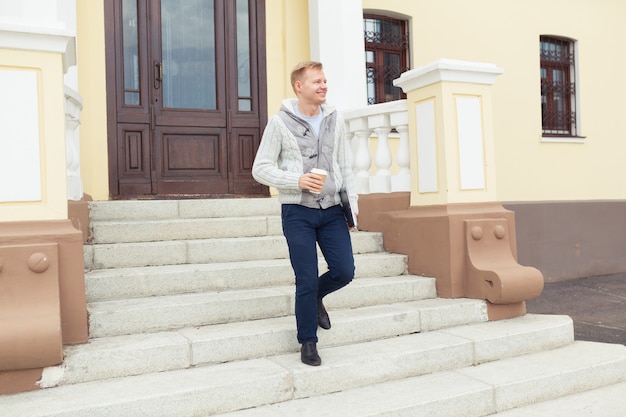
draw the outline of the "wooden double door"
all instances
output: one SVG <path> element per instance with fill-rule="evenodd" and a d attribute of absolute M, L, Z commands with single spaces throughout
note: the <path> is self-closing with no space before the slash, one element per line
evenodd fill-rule
<path fill-rule="evenodd" d="M 264 0 L 105 0 L 105 22 L 107 65 L 107 101 L 110 193 L 112 198 L 168 198 L 243 195 L 267 195 L 267 189 L 254 181 L 251 175 L 251 168 L 266 120 L 265 61 L 265 13 Z"/>

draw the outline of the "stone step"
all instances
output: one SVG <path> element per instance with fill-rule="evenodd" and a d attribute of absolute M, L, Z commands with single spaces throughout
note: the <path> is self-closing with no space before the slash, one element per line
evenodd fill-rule
<path fill-rule="evenodd" d="M 262 236 L 260 237 L 248 237 L 178 240 L 173 240 L 154 242 L 139 242 L 85 245 L 84 250 L 85 268 L 92 269 L 123 268 L 128 267 L 215 263 L 288 258 L 288 249 L 284 236 Z M 357 254 L 383 252 L 382 234 L 371 232 L 352 232 L 353 253 Z"/>
<path fill-rule="evenodd" d="M 295 320 L 293 316 L 188 328 L 173 331 L 148 334 L 95 338 L 88 345 L 66 346 L 64 364 L 47 370 L 57 381 L 53 385 L 81 382 L 156 372 L 264 357 L 298 351 L 299 346 L 296 340 Z M 407 303 L 380 305 L 350 309 L 330 310 L 333 326 L 332 330 L 319 332 L 319 347 L 347 345 L 423 332 L 440 330 L 469 323 L 481 323 L 486 321 L 484 305 L 471 300 L 426 300 Z M 539 333 L 541 328 L 550 326 L 555 334 L 565 334 L 560 338 L 568 342 L 568 334 L 573 333 L 565 318 L 552 324 L 545 320 L 543 324 L 538 320 L 519 321 L 519 330 L 528 327 L 528 333 Z M 508 329 L 496 330 L 494 334 L 506 332 Z M 525 343 L 519 343 L 518 349 Z"/>
<path fill-rule="evenodd" d="M 136 220 L 140 221 L 166 219 L 239 217 L 250 216 L 280 215 L 280 204 L 276 198 L 243 198 L 239 199 L 197 199 L 175 200 L 115 200 L 90 202 L 90 221 L 95 222 L 113 220 Z"/>
<path fill-rule="evenodd" d="M 89 333 L 92 338 L 110 336 L 161 331 L 196 326 L 288 316 L 294 314 L 294 285 L 274 287 L 187 294 L 96 302 L 88 304 L 89 318 Z M 436 297 L 434 279 L 405 275 L 400 277 L 368 278 L 359 278 L 343 289 L 325 298 L 325 304 L 330 309 L 356 308 L 370 305 L 419 300 Z"/>
<path fill-rule="evenodd" d="M 104 301 L 127 298 L 134 298 L 197 292 L 219 291 L 267 287 L 277 285 L 289 285 L 294 283 L 294 272 L 288 259 L 264 260 L 199 264 L 166 265 L 162 266 L 120 268 L 93 270 L 86 273 L 85 277 L 87 298 L 88 302 Z M 406 255 L 385 253 L 355 254 L 355 278 L 396 276 L 405 274 L 407 269 Z M 318 268 L 321 273 L 327 270 L 326 262 L 321 257 Z"/>
<path fill-rule="evenodd" d="M 546 401 L 491 415 L 501 417 L 587 417 L 591 416 L 606 417 L 623 417 L 626 413 L 626 382 L 622 382 L 616 384 L 596 389 L 565 396 L 557 399 Z"/>
<path fill-rule="evenodd" d="M 347 417 L 417 416 L 454 416 L 473 417 L 493 415 L 501 416 L 541 416 L 537 414 L 518 414 L 520 409 L 513 409 L 539 403 L 560 397 L 565 393 L 577 398 L 584 394 L 586 399 L 578 401 L 578 405 L 594 405 L 603 388 L 609 393 L 616 392 L 611 387 L 622 387 L 626 378 L 626 348 L 622 345 L 601 344 L 590 342 L 576 342 L 570 345 L 547 351 L 539 352 L 489 363 L 465 367 L 454 371 L 443 371 L 339 391 L 326 395 L 321 395 L 298 399 L 298 393 L 314 387 L 327 387 L 329 376 L 320 371 L 303 370 L 303 375 L 294 375 L 295 399 L 280 403 L 223 414 L 218 417 L 281 417 L 285 416 L 318 417 L 342 416 Z M 594 416 L 585 409 L 578 409 L 573 414 L 561 413 L 556 415 L 569 416 Z M 597 414 L 604 416 L 623 416 L 623 409 L 615 409 L 609 414 Z M 609 401 L 614 405 L 624 403 L 623 399 L 613 399 Z M 544 414 L 552 417 L 556 414 Z"/>
<path fill-rule="evenodd" d="M 333 323 L 331 331 L 318 331 L 322 367 L 309 367 L 300 362 L 295 326 L 293 273 L 280 223 L 280 205 L 276 199 L 264 199 L 103 201 L 90 203 L 92 244 L 84 246 L 90 337 L 88 344 L 64 347 L 65 363 L 45 370 L 40 385 L 46 390 L 0 397 L 0 414 L 40 417 L 105 416 L 228 416 L 232 417 L 337 416 L 394 416 L 415 415 L 462 416 L 577 416 L 574 406 L 562 406 L 567 398 L 586 398 L 575 403 L 607 416 L 594 402 L 611 394 L 623 399 L 626 378 L 626 346 L 574 341 L 573 321 L 565 316 L 531 315 L 488 323 L 485 301 L 436 298 L 435 279 L 408 275 L 406 255 L 384 253 L 382 234 L 366 232 L 351 233 L 356 265 L 355 279 L 348 287 L 324 299 Z M 572 413 L 549 414 L 559 406 Z M 327 268 L 320 255 L 319 270 Z"/>
<path fill-rule="evenodd" d="M 66 347 L 64 365 L 47 369 L 44 378 L 49 386 L 71 384 L 122 377 L 273 356 L 297 351 L 300 345 L 296 342 L 293 316 L 280 318 L 184 329 L 178 331 L 94 339 L 87 345 Z M 490 323 L 471 324 L 454 327 L 445 326 L 439 329 L 427 320 L 435 316 L 432 305 L 420 307 L 416 302 L 403 308 L 387 305 L 332 312 L 333 330 L 320 332 L 318 346 L 323 349 L 328 347 L 357 344 L 378 340 L 378 343 L 369 345 L 371 349 L 387 349 L 392 356 L 400 355 L 404 346 L 432 351 L 438 349 L 448 352 L 458 346 L 454 360 L 437 358 L 440 363 L 429 365 L 430 369 L 447 369 L 462 358 L 472 357 L 473 362 L 483 363 L 495 360 L 563 346 L 573 341 L 573 330 L 569 316 L 541 316 L 531 315 L 507 321 L 495 326 Z M 430 332 L 419 333 L 416 345 L 404 344 L 397 350 L 391 345 L 395 342 L 385 342 L 380 339 L 395 340 L 396 336 L 410 335 L 421 331 L 419 316 L 424 311 L 424 328 L 432 328 Z M 442 340 L 454 341 L 450 346 L 441 346 Z M 456 310 L 461 312 L 469 306 L 458 305 Z"/>
<path fill-rule="evenodd" d="M 92 223 L 93 243 L 149 242 L 154 241 L 200 239 L 236 237 L 273 236 L 282 236 L 282 227 L 280 215 L 254 216 L 219 218 L 209 218 L 142 220 L 132 220 L 98 221 Z"/>
<path fill-rule="evenodd" d="M 63 386 L 44 390 L 5 396 L 2 405 L 6 415 L 27 417 L 122 416 L 180 417 L 191 416 L 253 417 L 316 416 L 364 417 L 414 415 L 461 416 L 484 416 L 568 395 L 601 388 L 626 381 L 626 347 L 622 345 L 576 342 L 552 349 L 479 364 L 474 359 L 475 344 L 471 340 L 443 333 L 413 335 L 356 345 L 322 348 L 320 352 L 324 363 L 319 367 L 310 367 L 302 364 L 297 353 L 243 361 Z"/>

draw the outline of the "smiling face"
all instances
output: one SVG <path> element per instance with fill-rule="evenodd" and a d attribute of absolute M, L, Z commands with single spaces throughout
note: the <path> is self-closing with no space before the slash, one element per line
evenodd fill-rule
<path fill-rule="evenodd" d="M 294 89 L 300 102 L 305 105 L 319 105 L 326 102 L 327 86 L 327 80 L 322 69 L 314 68 L 308 68 L 302 72 L 302 76 L 294 82 Z"/>

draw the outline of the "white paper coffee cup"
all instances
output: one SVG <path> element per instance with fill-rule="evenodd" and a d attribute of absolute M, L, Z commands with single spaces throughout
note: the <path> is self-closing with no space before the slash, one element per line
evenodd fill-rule
<path fill-rule="evenodd" d="M 311 170 L 311 173 L 313 173 L 321 176 L 322 178 L 322 182 L 325 182 L 328 173 L 326 170 L 317 168 L 315 168 Z M 315 194 L 319 194 L 319 192 L 314 191 L 310 191 Z"/>

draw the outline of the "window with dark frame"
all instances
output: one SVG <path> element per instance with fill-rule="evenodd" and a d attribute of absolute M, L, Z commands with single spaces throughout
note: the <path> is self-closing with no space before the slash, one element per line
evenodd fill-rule
<path fill-rule="evenodd" d="M 392 101 L 407 98 L 401 88 L 393 86 L 393 80 L 397 78 L 404 72 L 408 70 L 408 54 L 409 50 L 408 37 L 408 26 L 407 21 L 376 15 L 364 14 L 364 23 L 365 55 L 368 105 Z"/>
<path fill-rule="evenodd" d="M 542 130 L 543 136 L 576 136 L 576 97 L 574 43 L 571 39 L 552 36 L 540 36 L 541 97 L 542 113 Z"/>

